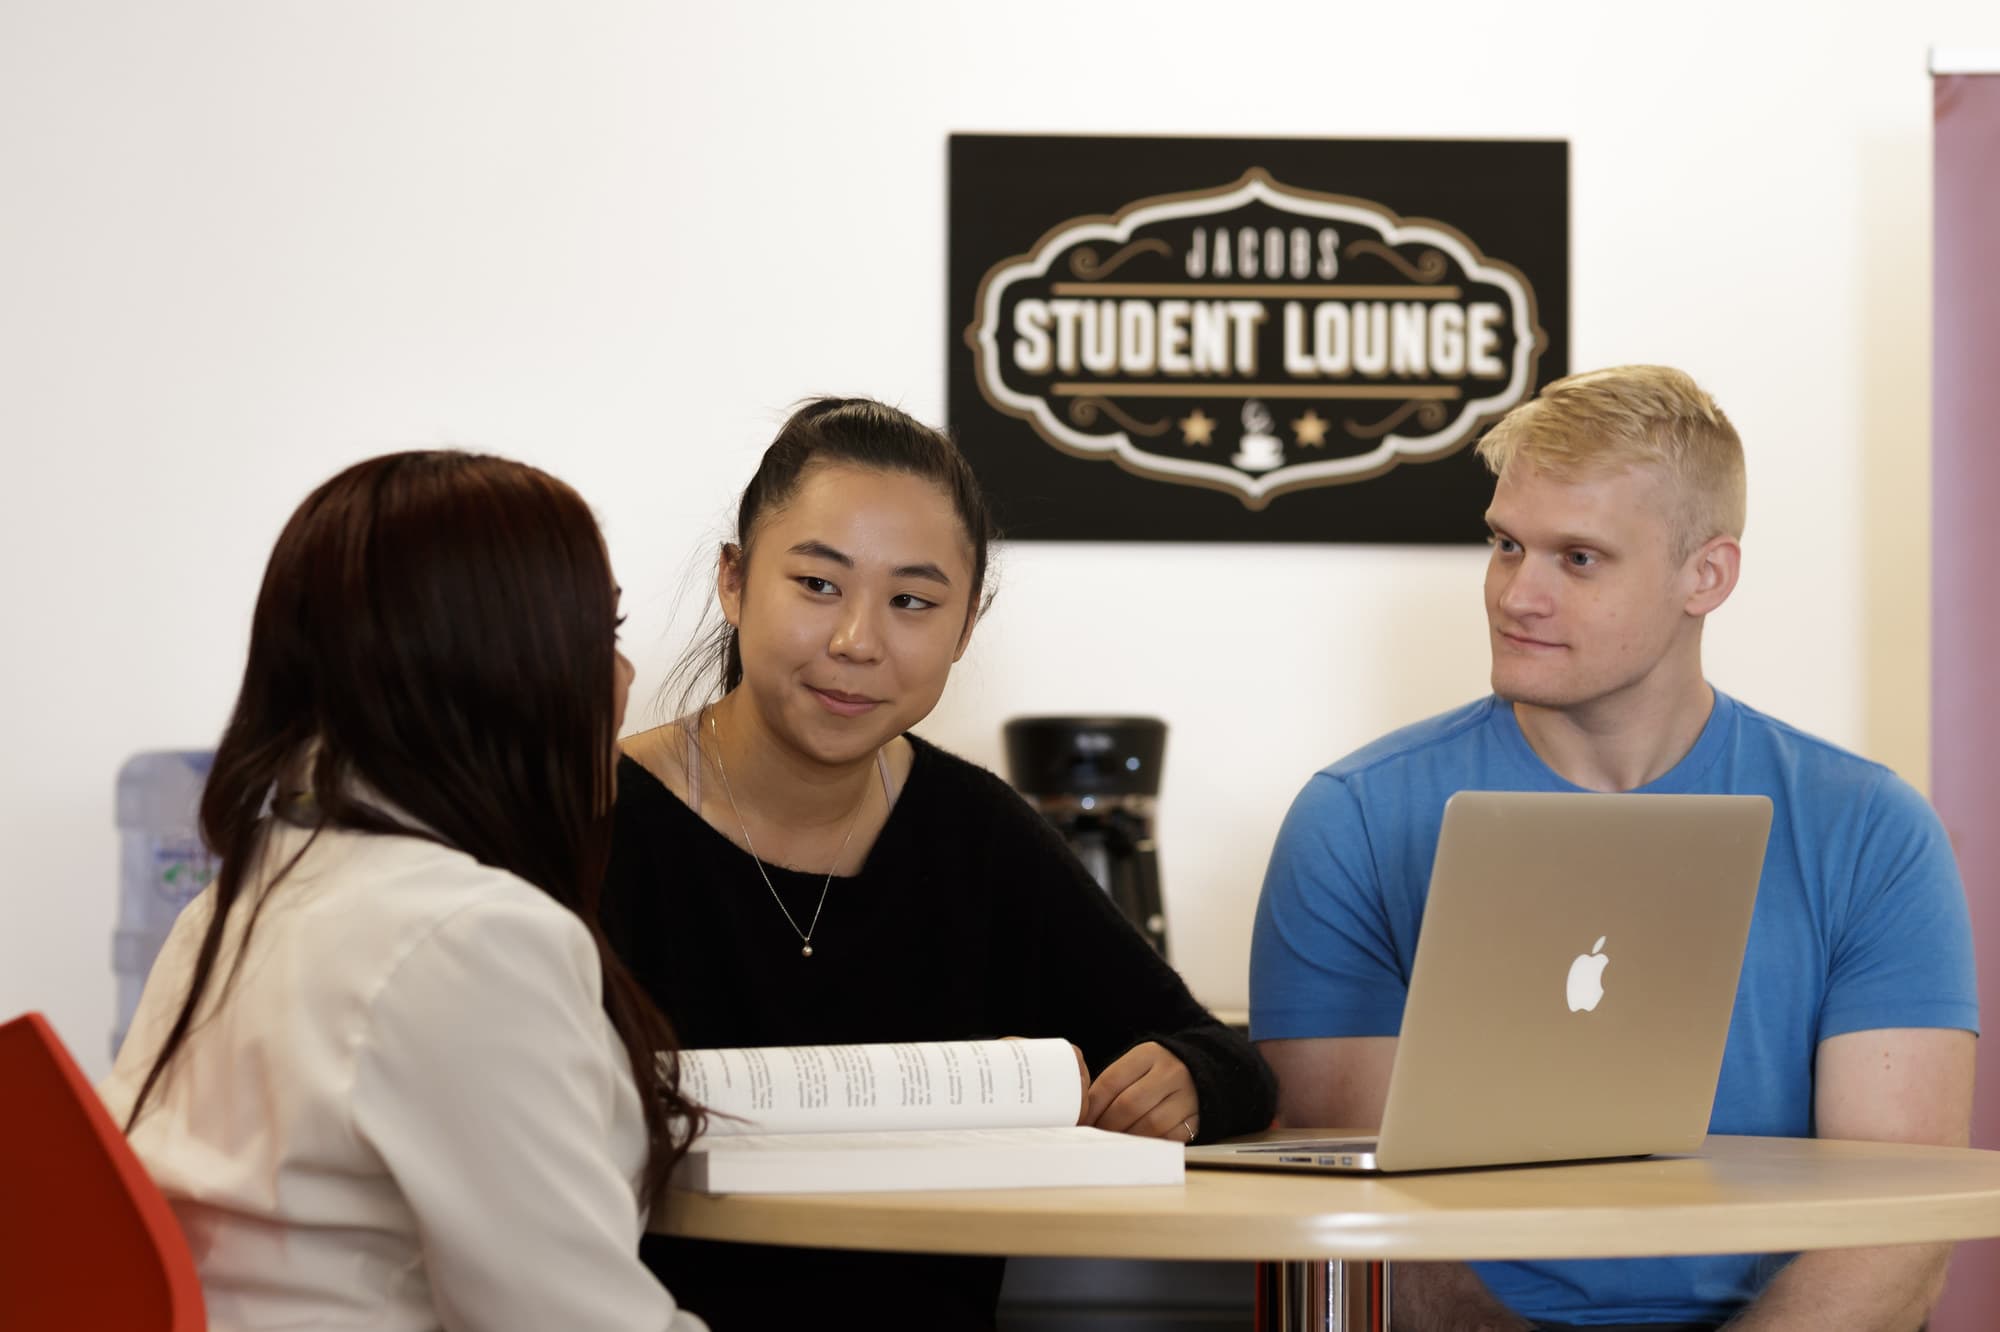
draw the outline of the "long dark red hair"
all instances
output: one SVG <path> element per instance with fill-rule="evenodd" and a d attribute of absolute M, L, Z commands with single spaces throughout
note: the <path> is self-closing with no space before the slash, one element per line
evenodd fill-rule
<path fill-rule="evenodd" d="M 487 455 L 436 451 L 393 454 L 358 463 L 317 488 L 291 517 L 272 552 L 257 603 L 242 686 L 203 794 L 199 815 L 204 839 L 220 860 L 213 912 L 182 1007 L 133 1104 L 128 1131 L 184 1041 L 214 972 L 230 908 L 244 891 L 273 809 L 304 800 L 317 826 L 430 837 L 534 884 L 576 914 L 593 933 L 602 967 L 604 1007 L 627 1052 L 641 1094 L 651 1146 L 642 1195 L 650 1202 L 700 1124 L 700 1109 L 681 1096 L 670 1025 L 605 942 L 597 920 L 614 793 L 616 594 L 600 534 L 588 507 L 570 487 L 536 468 Z M 270 878 L 244 933 L 284 877 L 288 864 Z"/>

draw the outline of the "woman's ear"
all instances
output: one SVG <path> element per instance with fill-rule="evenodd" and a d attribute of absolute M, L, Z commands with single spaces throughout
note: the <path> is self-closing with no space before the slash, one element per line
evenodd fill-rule
<path fill-rule="evenodd" d="M 726 541 L 721 547 L 718 560 L 716 583 L 717 598 L 725 619 L 730 626 L 740 628 L 740 613 L 746 569 L 743 547 Z"/>
<path fill-rule="evenodd" d="M 968 647 L 975 628 L 984 610 L 984 606 L 975 606 L 969 610 L 959 639 L 953 652 L 952 661 L 955 664 L 961 659 Z"/>

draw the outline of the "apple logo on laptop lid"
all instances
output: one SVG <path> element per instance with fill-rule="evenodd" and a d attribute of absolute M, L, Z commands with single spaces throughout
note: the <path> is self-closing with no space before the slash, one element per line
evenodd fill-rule
<path fill-rule="evenodd" d="M 1601 936 L 1596 942 L 1590 953 L 1578 955 L 1572 962 L 1567 976 L 1566 995 L 1568 1007 L 1571 1012 L 1594 1010 L 1602 999 L 1604 991 L 1602 975 L 1610 959 L 1603 951 L 1607 937 Z"/>

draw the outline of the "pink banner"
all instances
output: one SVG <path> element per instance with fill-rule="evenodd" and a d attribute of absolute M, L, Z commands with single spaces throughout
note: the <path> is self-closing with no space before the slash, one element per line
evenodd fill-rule
<path fill-rule="evenodd" d="M 1990 1034 L 1980 1041 L 1973 1143 L 2000 1149 L 2000 686 L 2000 591 L 1994 576 L 2000 569 L 2000 61 L 1987 73 L 1939 73 L 1934 82 L 1933 675 L 1933 799 L 1957 851 L 1969 898 L 1979 964 L 1982 1017 Z M 2000 1325 L 2000 1240 L 1960 1247 L 1943 1302 L 1930 1325 L 1934 1332 L 1989 1332 Z"/>

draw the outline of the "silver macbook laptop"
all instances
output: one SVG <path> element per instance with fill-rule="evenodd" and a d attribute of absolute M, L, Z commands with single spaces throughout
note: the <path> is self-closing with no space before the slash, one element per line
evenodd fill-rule
<path fill-rule="evenodd" d="M 1318 1171 L 1402 1171 L 1689 1152 L 1701 1143 L 1710 1117 L 1773 810 L 1766 797 L 1467 792 L 1453 796 L 1446 807 L 1380 1131 L 1368 1139 L 1298 1137 L 1188 1148 L 1188 1166 Z"/>

